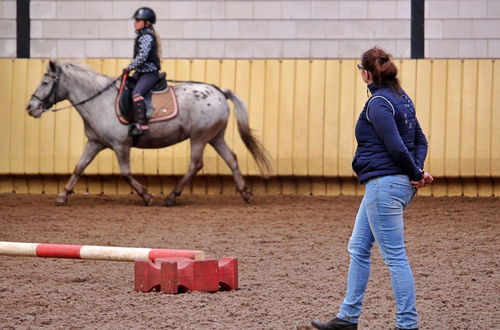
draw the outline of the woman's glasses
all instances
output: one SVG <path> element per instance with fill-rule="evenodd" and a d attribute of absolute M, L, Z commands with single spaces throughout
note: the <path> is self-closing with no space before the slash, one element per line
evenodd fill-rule
<path fill-rule="evenodd" d="M 366 70 L 361 64 L 357 64 L 357 68 L 360 70 Z"/>

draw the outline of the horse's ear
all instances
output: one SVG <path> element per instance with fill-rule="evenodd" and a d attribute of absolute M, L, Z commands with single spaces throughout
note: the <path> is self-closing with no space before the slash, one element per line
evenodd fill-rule
<path fill-rule="evenodd" d="M 52 60 L 49 61 L 48 67 L 51 72 L 56 72 L 57 70 L 57 62 L 58 61 L 50 59 Z"/>

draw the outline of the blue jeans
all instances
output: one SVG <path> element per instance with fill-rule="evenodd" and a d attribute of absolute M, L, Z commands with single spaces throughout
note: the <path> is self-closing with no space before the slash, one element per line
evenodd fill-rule
<path fill-rule="evenodd" d="M 400 328 L 417 328 L 416 296 L 413 275 L 406 254 L 404 240 L 404 230 L 403 211 L 413 198 L 417 190 L 412 186 L 408 177 L 404 175 L 389 175 L 370 180 L 366 185 L 366 191 L 357 214 L 352 234 L 348 246 L 350 257 L 346 295 L 338 313 L 337 317 L 347 321 L 357 323 L 362 310 L 362 302 L 370 274 L 370 260 L 373 243 L 377 242 L 382 257 L 389 270 L 396 303 L 396 326 Z"/>

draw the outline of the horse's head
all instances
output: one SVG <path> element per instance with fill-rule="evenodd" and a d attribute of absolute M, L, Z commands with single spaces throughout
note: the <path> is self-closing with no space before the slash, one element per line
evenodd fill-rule
<path fill-rule="evenodd" d="M 64 99 L 59 86 L 62 70 L 57 61 L 50 60 L 46 72 L 39 85 L 31 97 L 26 108 L 30 116 L 37 118 L 41 116 L 44 112 L 48 110 L 56 103 Z"/>

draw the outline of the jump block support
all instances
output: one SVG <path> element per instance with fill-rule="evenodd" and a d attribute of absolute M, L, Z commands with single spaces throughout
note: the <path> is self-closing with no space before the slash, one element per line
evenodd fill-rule
<path fill-rule="evenodd" d="M 149 292 L 154 290 L 158 290 L 165 293 L 176 293 L 190 291 L 215 292 L 221 290 L 233 290 L 238 288 L 238 264 L 236 258 L 225 258 L 217 259 L 209 258 L 206 260 L 195 260 L 179 257 L 173 257 L 169 258 L 157 258 L 154 262 L 150 261 L 139 260 L 135 262 L 135 290 L 141 292 Z"/>

